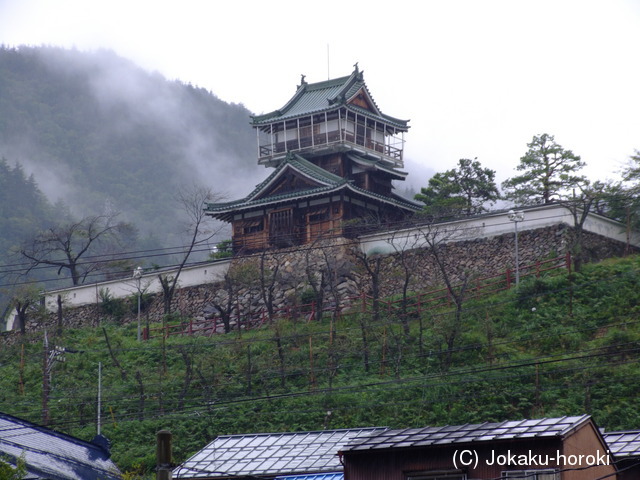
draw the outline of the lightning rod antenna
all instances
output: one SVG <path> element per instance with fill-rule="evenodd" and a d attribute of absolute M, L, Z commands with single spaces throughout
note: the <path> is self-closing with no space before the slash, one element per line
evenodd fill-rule
<path fill-rule="evenodd" d="M 327 78 L 329 81 L 330 77 L 330 58 L 329 49 L 329 45 L 327 42 Z"/>

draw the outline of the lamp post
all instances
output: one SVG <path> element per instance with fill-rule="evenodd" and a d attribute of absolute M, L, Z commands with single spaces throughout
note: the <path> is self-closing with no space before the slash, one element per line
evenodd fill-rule
<path fill-rule="evenodd" d="M 140 320 L 141 294 L 141 280 L 143 269 L 139 266 L 134 269 L 133 273 L 133 277 L 137 282 L 138 299 L 137 310 L 137 339 L 139 343 L 141 340 L 141 324 Z"/>
<path fill-rule="evenodd" d="M 514 211 L 513 209 L 508 212 L 508 217 L 510 221 L 514 222 L 515 232 L 515 257 L 516 279 L 516 285 L 520 284 L 519 283 L 519 260 L 518 237 L 518 223 L 524 220 L 524 213 L 521 211 Z"/>

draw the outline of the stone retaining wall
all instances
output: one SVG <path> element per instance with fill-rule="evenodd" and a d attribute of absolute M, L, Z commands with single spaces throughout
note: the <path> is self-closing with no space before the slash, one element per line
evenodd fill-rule
<path fill-rule="evenodd" d="M 326 305 L 345 307 L 362 293 L 371 294 L 371 280 L 363 266 L 358 244 L 343 237 L 318 243 L 310 247 L 291 248 L 235 259 L 225 279 L 193 287 L 177 289 L 172 302 L 172 312 L 196 320 L 211 318 L 217 313 L 216 304 L 226 307 L 231 289 L 233 309 L 232 318 L 240 318 L 245 327 L 264 319 L 266 312 L 264 297 L 271 291 L 274 309 L 294 308 L 311 299 L 321 291 Z M 514 234 L 507 234 L 494 237 L 440 245 L 437 251 L 455 282 L 471 275 L 486 276 L 497 275 L 514 266 Z M 419 249 L 384 256 L 381 260 L 381 297 L 401 293 L 404 274 L 403 261 L 411 271 L 409 291 L 417 291 L 442 285 L 442 279 L 430 249 Z M 570 247 L 574 233 L 566 224 L 519 233 L 519 254 L 521 267 L 555 256 L 563 256 Z M 137 299 L 135 295 L 118 302 L 125 312 L 116 318 L 105 311 L 104 305 L 99 304 L 63 309 L 63 328 L 73 328 L 87 325 L 96 326 L 105 321 L 115 321 L 125 324 L 137 321 Z M 625 254 L 625 245 L 594 234 L 584 233 L 583 254 L 587 262 Z M 143 325 L 160 322 L 164 316 L 162 294 L 146 296 L 141 317 Z M 57 314 L 45 316 L 32 316 L 27 325 L 27 331 L 56 330 Z M 14 335 L 4 334 L 5 341 Z M 233 319 L 232 328 L 239 328 Z M 218 331 L 225 331 L 221 323 Z"/>

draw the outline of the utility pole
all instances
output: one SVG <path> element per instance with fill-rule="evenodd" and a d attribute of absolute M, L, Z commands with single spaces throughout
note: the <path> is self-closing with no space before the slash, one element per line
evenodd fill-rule
<path fill-rule="evenodd" d="M 102 365 L 99 361 L 98 376 L 98 387 L 97 410 L 97 435 L 101 435 L 101 395 L 102 385 L 101 387 Z"/>
<path fill-rule="evenodd" d="M 172 480 L 172 435 L 170 431 L 166 430 L 161 430 L 157 432 L 157 449 L 156 453 L 157 459 L 156 480 Z"/>
<path fill-rule="evenodd" d="M 44 331 L 43 350 L 43 381 L 42 404 L 42 424 L 46 427 L 49 423 L 49 413 L 48 402 L 50 391 L 50 380 L 49 373 L 50 375 L 49 361 L 48 340 L 46 330 Z"/>
<path fill-rule="evenodd" d="M 50 423 L 49 399 L 51 391 L 52 369 L 56 362 L 65 362 L 64 353 L 80 353 L 76 350 L 68 349 L 64 347 L 56 346 L 52 349 L 49 349 L 48 339 L 46 330 L 44 331 L 43 350 L 43 382 L 42 405 L 42 423 L 45 427 Z"/>

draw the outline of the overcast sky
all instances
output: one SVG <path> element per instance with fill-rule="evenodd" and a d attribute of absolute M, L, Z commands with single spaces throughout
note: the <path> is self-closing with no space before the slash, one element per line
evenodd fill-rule
<path fill-rule="evenodd" d="M 205 88 L 227 102 L 242 103 L 255 114 L 278 110 L 293 94 L 303 73 L 309 83 L 350 74 L 357 61 L 374 99 L 384 113 L 411 121 L 404 155 L 410 175 L 407 182 L 415 188 L 426 185 L 430 173 L 453 168 L 460 158 L 478 158 L 483 166 L 496 170 L 499 182 L 515 174 L 514 169 L 535 134 L 548 133 L 588 163 L 587 173 L 593 179 L 611 179 L 640 145 L 640 0 L 488 0 L 356 1 L 344 0 L 302 1 L 107 0 L 0 0 L 0 45 L 48 45 L 90 50 L 107 48 L 149 70 Z"/>

